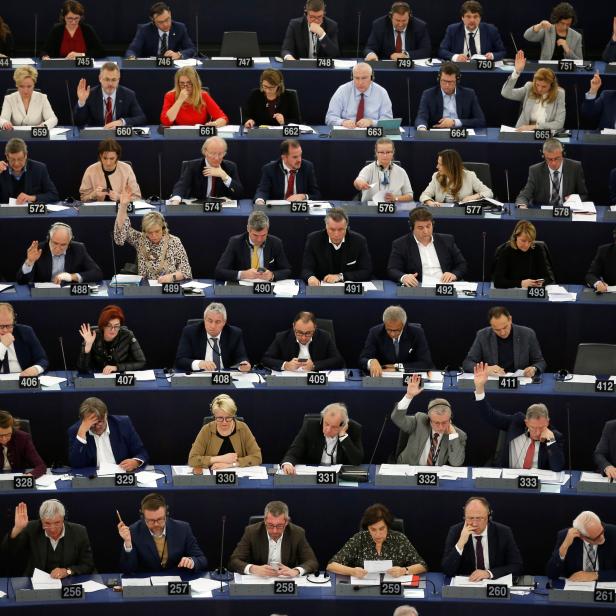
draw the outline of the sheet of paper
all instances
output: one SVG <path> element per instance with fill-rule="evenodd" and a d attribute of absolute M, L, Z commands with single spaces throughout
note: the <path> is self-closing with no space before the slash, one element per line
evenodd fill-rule
<path fill-rule="evenodd" d="M 151 576 L 150 579 L 152 586 L 165 586 L 171 582 L 180 582 L 182 581 L 181 577 L 176 575 L 166 576 Z"/>
<path fill-rule="evenodd" d="M 174 65 L 178 67 L 179 68 L 187 66 L 193 66 L 202 65 L 201 61 L 194 58 L 189 58 L 187 59 L 180 59 L 174 60 Z"/>
<path fill-rule="evenodd" d="M 254 575 L 234 573 L 234 582 L 237 584 L 259 584 L 264 585 L 273 584 L 274 581 L 278 579 L 285 579 L 287 578 L 267 577 L 262 577 Z"/>
<path fill-rule="evenodd" d="M 142 200 L 137 200 L 133 201 L 133 206 L 135 210 L 141 210 L 145 209 L 149 210 L 155 208 L 155 206 Z"/>
<path fill-rule="evenodd" d="M 151 370 L 146 370 L 128 371 L 124 374 L 134 374 L 136 381 L 156 381 L 156 376 L 154 370 L 150 369 Z M 100 373 L 94 373 L 94 378 L 101 379 L 115 379 L 117 373 L 106 374 Z"/>
<path fill-rule="evenodd" d="M 356 586 L 380 586 L 380 576 L 377 572 L 377 574 L 369 574 L 362 578 L 351 576 L 350 581 L 351 585 Z"/>
<path fill-rule="evenodd" d="M 34 285 L 35 288 L 46 289 L 60 289 L 62 285 L 49 282 L 35 282 Z"/>
<path fill-rule="evenodd" d="M 451 583 L 452 586 L 468 586 L 475 587 L 480 586 L 484 587 L 490 584 L 505 584 L 509 587 L 513 586 L 512 574 L 507 575 L 499 578 L 481 580 L 476 582 L 471 582 L 468 576 L 456 576 L 452 578 Z"/>
<path fill-rule="evenodd" d="M 415 59 L 414 61 L 417 66 L 425 67 L 427 68 L 431 67 L 435 65 L 441 64 L 441 60 L 436 58 L 426 58 L 424 59 Z"/>
<path fill-rule="evenodd" d="M 233 133 L 241 132 L 240 131 L 240 126 L 238 125 L 229 124 L 222 127 L 218 127 L 218 132 Z"/>
<path fill-rule="evenodd" d="M 182 289 L 183 288 L 187 288 L 204 289 L 212 286 L 212 284 L 210 283 L 205 283 L 195 280 L 194 280 L 181 284 Z"/>
<path fill-rule="evenodd" d="M 111 283 L 111 287 L 116 282 L 119 284 L 138 284 L 142 281 L 142 276 L 138 275 L 130 274 L 118 274 L 113 277 Z"/>
<path fill-rule="evenodd" d="M 125 473 L 125 470 L 116 464 L 102 464 L 97 470 L 97 476 L 101 477 L 102 476 L 110 476 L 114 475 L 118 473 Z"/>
<path fill-rule="evenodd" d="M 197 593 L 203 598 L 212 596 L 212 591 L 221 588 L 221 582 L 216 580 L 205 578 L 199 578 L 189 582 L 193 593 Z M 227 586 L 227 582 L 222 582 L 222 587 Z"/>
<path fill-rule="evenodd" d="M 502 469 L 498 468 L 478 467 L 472 469 L 472 479 L 481 478 L 501 478 L 502 474 Z"/>
<path fill-rule="evenodd" d="M 425 589 L 405 588 L 403 589 L 404 597 L 407 599 L 425 598 Z"/>
<path fill-rule="evenodd" d="M 364 560 L 363 567 L 369 573 L 385 573 L 389 569 L 393 567 L 393 560 Z"/>
<path fill-rule="evenodd" d="M 355 60 L 349 60 L 335 59 L 334 62 L 334 67 L 337 69 L 350 69 L 354 67 L 357 63 L 357 61 Z"/>
<path fill-rule="evenodd" d="M 62 583 L 60 579 L 56 579 L 52 578 L 50 574 L 37 568 L 35 568 L 33 572 L 33 576 L 31 577 L 31 581 L 33 589 L 37 590 L 42 589 L 53 589 L 62 587 Z"/>
<path fill-rule="evenodd" d="M 42 387 L 52 387 L 60 384 L 66 382 L 66 378 L 52 376 L 46 375 L 40 375 L 39 380 Z"/>
<path fill-rule="evenodd" d="M 5 290 L 11 288 L 15 286 L 12 284 L 0 284 L 0 293 Z"/>
<path fill-rule="evenodd" d="M 32 58 L 26 57 L 12 57 L 11 60 L 13 65 L 35 65 L 36 61 Z"/>
<path fill-rule="evenodd" d="M 295 466 L 296 474 L 299 475 L 316 476 L 318 471 L 330 471 L 339 472 L 342 465 L 340 464 L 328 466 L 323 465 L 317 466 L 312 466 L 299 464 Z"/>
<path fill-rule="evenodd" d="M 156 486 L 156 482 L 158 479 L 162 479 L 166 476 L 162 473 L 157 471 L 151 471 L 146 470 L 135 473 L 137 480 L 140 485 L 146 484 Z"/>
<path fill-rule="evenodd" d="M 89 593 L 104 590 L 107 588 L 104 584 L 97 582 L 93 580 L 87 580 L 81 584 L 84 590 L 84 592 Z"/>
<path fill-rule="evenodd" d="M 67 210 L 71 209 L 70 206 L 66 206 L 58 204 L 47 204 L 46 206 L 48 211 L 54 212 L 58 212 Z"/>
<path fill-rule="evenodd" d="M 267 470 L 265 466 L 254 466 L 252 467 L 236 468 L 235 471 L 238 477 L 238 478 L 245 477 L 255 480 L 268 480 Z"/>
<path fill-rule="evenodd" d="M 330 382 L 341 383 L 345 382 L 346 378 L 346 374 L 344 370 L 331 370 L 327 372 L 328 381 Z"/>
<path fill-rule="evenodd" d="M 580 477 L 580 481 L 598 483 L 609 483 L 610 479 L 598 473 L 590 472 L 582 472 Z"/>

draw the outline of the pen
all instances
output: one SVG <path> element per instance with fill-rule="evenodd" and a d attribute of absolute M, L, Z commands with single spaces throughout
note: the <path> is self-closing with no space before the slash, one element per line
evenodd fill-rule
<path fill-rule="evenodd" d="M 116 508 L 116 514 L 118 519 L 120 523 L 124 524 L 122 519 L 120 515 L 118 510 Z"/>

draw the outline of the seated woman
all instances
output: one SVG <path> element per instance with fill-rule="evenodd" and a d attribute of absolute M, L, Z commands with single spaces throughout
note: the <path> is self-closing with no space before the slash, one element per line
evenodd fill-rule
<path fill-rule="evenodd" d="M 300 114 L 296 96 L 286 91 L 282 73 L 275 69 L 265 69 L 260 76 L 260 87 L 252 91 L 244 107 L 244 117 L 247 118 L 243 126 L 248 129 L 261 125 L 274 126 L 300 122 Z"/>
<path fill-rule="evenodd" d="M 14 50 L 14 41 L 11 30 L 8 25 L 0 15 L 0 57 L 12 57 Z"/>
<path fill-rule="evenodd" d="M 107 305 L 100 313 L 97 327 L 91 327 L 89 323 L 83 323 L 80 328 L 80 334 L 83 340 L 78 361 L 78 371 L 84 373 L 96 372 L 106 374 L 118 372 L 141 370 L 145 367 L 146 360 L 139 343 L 132 332 L 125 325 L 125 315 L 121 308 L 115 305 Z"/>
<path fill-rule="evenodd" d="M 0 467 L 0 471 L 17 472 L 31 468 L 32 470 L 27 474 L 32 475 L 36 479 L 46 473 L 46 464 L 40 456 L 35 447 L 30 434 L 24 431 L 19 429 L 19 422 L 7 411 L 0 410 L 0 447 L 7 448 L 4 457 L 4 466 Z"/>
<path fill-rule="evenodd" d="M 458 152 L 452 149 L 446 149 L 437 154 L 437 171 L 433 175 L 430 183 L 420 196 L 418 200 L 426 206 L 439 207 L 444 203 L 466 202 L 484 198 L 491 198 L 493 194 L 492 190 L 480 181 L 475 173 L 464 168 L 462 160 Z"/>
<path fill-rule="evenodd" d="M 391 530 L 393 516 L 383 504 L 375 504 L 370 506 L 365 510 L 360 525 L 362 530 L 351 537 L 339 551 L 331 558 L 327 567 L 327 571 L 338 574 L 363 578 L 368 573 L 363 566 L 365 560 L 391 560 L 393 566 L 386 571 L 391 576 L 398 577 L 409 574 L 419 574 L 427 571 L 427 565 L 403 532 Z"/>
<path fill-rule="evenodd" d="M 175 74 L 175 85 L 174 90 L 169 91 L 165 94 L 160 119 L 161 124 L 165 126 L 180 125 L 194 125 L 198 124 L 211 125 L 219 127 L 224 126 L 228 123 L 228 118 L 210 95 L 202 89 L 202 83 L 196 70 L 192 67 L 182 67 Z"/>
<path fill-rule="evenodd" d="M 17 126 L 46 126 L 50 129 L 58 125 L 58 120 L 49 102 L 47 95 L 34 90 L 38 76 L 38 72 L 33 66 L 20 66 L 14 72 L 13 77 L 17 91 L 5 96 L 0 114 L 0 127 L 4 130 L 11 130 Z"/>
<path fill-rule="evenodd" d="M 130 200 L 141 199 L 141 192 L 131 165 L 120 160 L 122 153 L 122 147 L 113 137 L 100 142 L 98 148 L 99 161 L 87 167 L 84 173 L 79 191 L 81 202 L 98 201 L 119 201 L 122 189 L 127 187 L 130 192 Z"/>
<path fill-rule="evenodd" d="M 192 278 L 192 272 L 184 246 L 178 237 L 170 234 L 167 224 L 163 216 L 158 212 L 151 212 L 142 217 L 142 232 L 132 229 L 127 210 L 131 195 L 126 188 L 121 194 L 119 206 L 114 228 L 114 240 L 117 245 L 123 245 L 126 241 L 136 248 L 137 256 L 137 265 L 138 273 L 145 278 L 156 280 L 160 283 L 174 282 Z"/>
<path fill-rule="evenodd" d="M 524 38 L 529 41 L 541 43 L 541 49 L 540 60 L 582 59 L 582 35 L 570 27 L 576 22 L 576 14 L 572 4 L 565 2 L 561 2 L 553 8 L 549 21 L 544 20 L 528 28 L 524 34 Z"/>
<path fill-rule="evenodd" d="M 409 178 L 405 170 L 400 166 L 394 163 L 395 147 L 393 141 L 389 138 L 384 137 L 378 139 L 375 144 L 375 162 L 369 164 L 362 168 L 354 182 L 354 187 L 362 192 L 361 201 L 366 202 L 376 198 L 382 201 L 406 202 L 413 200 L 413 193 Z"/>
<path fill-rule="evenodd" d="M 106 55 L 99 38 L 94 29 L 88 24 L 84 22 L 85 10 L 82 4 L 75 0 L 67 0 L 63 3 L 60 13 L 59 21 L 51 30 L 41 52 L 42 59 L 57 58 L 73 59 L 80 56 L 100 58 Z"/>
<path fill-rule="evenodd" d="M 543 244 L 536 244 L 536 228 L 531 222 L 524 220 L 518 221 L 508 242 L 498 249 L 495 258 L 493 280 L 495 288 L 518 288 L 539 287 L 556 283 L 546 248 Z"/>
<path fill-rule="evenodd" d="M 220 394 L 213 399 L 210 405 L 213 420 L 203 426 L 199 432 L 192 446 L 189 454 L 188 465 L 192 467 L 195 474 L 202 474 L 204 468 L 215 470 L 219 469 L 260 465 L 262 461 L 261 450 L 247 424 L 235 418 L 237 413 L 237 407 L 233 399 L 226 394 Z"/>
<path fill-rule="evenodd" d="M 542 129 L 563 130 L 566 116 L 565 91 L 559 87 L 555 73 L 550 68 L 541 68 L 536 71 L 531 82 L 526 82 L 521 88 L 514 88 L 518 78 L 524 69 L 526 62 L 523 50 L 519 50 L 515 57 L 515 67 L 513 72 L 508 78 L 502 88 L 501 95 L 510 100 L 522 101 L 522 110 L 516 124 L 516 130 L 521 131 Z"/>

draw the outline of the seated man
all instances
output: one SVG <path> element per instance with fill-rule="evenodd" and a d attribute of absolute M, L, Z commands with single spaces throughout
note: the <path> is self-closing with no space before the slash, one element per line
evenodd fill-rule
<path fill-rule="evenodd" d="M 605 581 L 616 582 L 616 525 L 602 522 L 598 515 L 591 511 L 582 511 L 573 521 L 572 527 L 563 529 L 558 532 L 555 548 L 547 564 L 547 576 L 552 579 L 564 577 L 571 581 L 578 582 Z"/>
<path fill-rule="evenodd" d="M 475 395 L 476 405 L 482 419 L 493 427 L 506 433 L 505 443 L 494 462 L 494 466 L 505 468 L 518 468 L 527 469 L 536 468 L 558 472 L 565 468 L 564 439 L 560 432 L 550 427 L 550 421 L 547 407 L 540 403 L 531 404 L 525 414 L 521 413 L 507 414 L 494 409 L 485 397 L 485 384 L 488 379 L 488 364 L 478 363 L 474 370 Z"/>
<path fill-rule="evenodd" d="M 47 355 L 33 329 L 29 326 L 16 323 L 16 316 L 12 304 L 0 302 L 0 374 L 18 373 L 22 376 L 37 376 L 43 373 L 49 366 Z"/>
<path fill-rule="evenodd" d="M 358 465 L 362 463 L 364 455 L 360 423 L 355 422 L 350 424 L 347 407 L 343 402 L 328 404 L 320 413 L 321 419 L 309 418 L 305 417 L 300 431 L 284 456 L 281 467 L 285 474 L 295 474 L 295 465 L 299 464 L 316 465 L 330 465 L 343 464 Z"/>
<path fill-rule="evenodd" d="M 175 366 L 177 370 L 185 371 L 211 371 L 237 369 L 243 372 L 250 372 L 251 366 L 245 348 L 242 331 L 239 327 L 227 325 L 227 314 L 225 306 L 218 302 L 212 302 L 205 309 L 202 323 L 189 324 L 184 327 L 176 353 Z"/>
<path fill-rule="evenodd" d="M 1 471 L 17 472 L 24 471 L 24 474 L 32 475 L 35 479 L 45 474 L 46 470 L 46 465 L 38 453 L 35 447 L 30 434 L 23 430 L 19 429 L 19 420 L 17 420 L 7 411 L 0 410 L 0 447 L 4 452 L 2 456 L 4 459 Z M 26 469 L 33 469 L 29 472 L 25 473 Z"/>
<path fill-rule="evenodd" d="M 16 275 L 17 284 L 30 284 L 36 282 L 52 282 L 56 284 L 75 282 L 99 282 L 103 277 L 102 271 L 89 254 L 84 244 L 73 240 L 73 232 L 71 227 L 65 223 L 57 222 L 50 227 L 46 241 L 41 248 L 39 241 L 33 241 L 27 250 L 26 259 Z"/>
<path fill-rule="evenodd" d="M 15 509 L 14 526 L 3 540 L 2 549 L 9 563 L 26 562 L 25 569 L 14 574 L 21 576 L 32 576 L 35 568 L 47 572 L 53 579 L 63 579 L 70 576 L 96 573 L 91 546 L 86 528 L 80 524 L 65 521 L 65 508 L 61 502 L 55 499 L 44 500 L 39 509 L 39 520 L 29 521 L 26 503 L 20 502 Z"/>
<path fill-rule="evenodd" d="M 414 397 L 418 396 L 423 390 L 420 384 L 420 375 L 414 374 L 408 381 L 406 394 L 397 404 L 391 414 L 392 421 L 401 431 L 409 434 L 406 447 L 398 456 L 396 463 L 426 466 L 440 465 L 463 466 L 467 436 L 465 432 L 453 425 L 451 405 L 448 401 L 442 398 L 434 398 L 428 404 L 427 413 L 417 412 L 413 416 L 405 414 Z"/>
<path fill-rule="evenodd" d="M 69 452 L 69 462 L 72 468 L 98 467 L 109 464 L 116 464 L 129 473 L 148 463 L 149 456 L 129 417 L 125 415 L 109 415 L 107 406 L 101 399 L 94 397 L 89 397 L 82 402 L 79 409 L 79 420 L 68 428 Z"/>
<path fill-rule="evenodd" d="M 603 293 L 607 292 L 609 286 L 616 285 L 616 241 L 599 246 L 587 273 L 585 277 L 585 281 L 588 286 L 594 288 L 597 293 Z M 613 177 L 616 179 L 616 172 Z M 616 239 L 616 229 L 614 233 Z"/>
<path fill-rule="evenodd" d="M 47 166 L 43 163 L 28 158 L 28 149 L 26 143 L 21 138 L 12 138 L 6 143 L 5 150 L 6 161 L 0 160 L 0 203 L 5 204 L 9 203 L 9 199 L 15 199 L 18 205 L 24 205 L 28 203 L 51 203 L 59 200 L 58 192 L 48 173 Z"/>
<path fill-rule="evenodd" d="M 446 62 L 439 68 L 438 79 L 438 85 L 425 90 L 422 94 L 414 126 L 419 130 L 450 128 L 456 127 L 481 128 L 485 127 L 486 121 L 474 89 L 459 86 L 460 70 L 453 62 Z"/>
<path fill-rule="evenodd" d="M 498 61 L 505 57 L 506 51 L 497 28 L 492 24 L 482 22 L 483 10 L 481 3 L 475 0 L 467 0 L 461 5 L 460 12 L 461 21 L 448 26 L 444 37 L 439 46 L 438 57 L 444 60 L 450 60 L 454 62 L 468 62 L 473 56 L 480 55 L 488 59 Z"/>
<path fill-rule="evenodd" d="M 266 351 L 262 359 L 262 363 L 265 367 L 275 370 L 281 370 L 305 372 L 313 371 L 332 370 L 343 368 L 344 361 L 329 333 L 317 327 L 316 318 L 312 312 L 302 311 L 295 316 L 292 328 L 278 333 Z"/>
<path fill-rule="evenodd" d="M 118 525 L 118 533 L 124 541 L 120 559 L 120 566 L 123 573 L 161 572 L 176 568 L 197 571 L 206 570 L 207 560 L 196 540 L 189 523 L 171 518 L 168 514 L 168 509 L 164 496 L 151 492 L 142 499 L 140 508 L 141 518 L 128 527 L 121 519 Z"/>
<path fill-rule="evenodd" d="M 463 279 L 467 272 L 467 263 L 452 235 L 433 232 L 434 226 L 433 217 L 429 209 L 418 207 L 409 213 L 409 224 L 412 232 L 394 240 L 388 262 L 387 269 L 388 277 L 404 286 L 417 287 L 425 276 L 447 283 Z"/>
<path fill-rule="evenodd" d="M 597 472 L 601 473 L 612 480 L 616 480 L 616 420 L 610 420 L 605 423 L 600 439 L 595 448 L 593 456 L 594 462 L 597 468 Z"/>
<path fill-rule="evenodd" d="M 281 153 L 280 160 L 274 160 L 263 166 L 260 181 L 255 194 L 254 201 L 256 205 L 264 205 L 267 200 L 283 200 L 292 201 L 319 200 L 321 196 L 315 172 L 313 163 L 302 158 L 302 149 L 298 140 L 290 139 L 282 142 L 280 147 Z"/>
<path fill-rule="evenodd" d="M 364 53 L 366 61 L 381 60 L 395 60 L 408 57 L 413 59 L 422 58 L 427 58 L 431 56 L 431 43 L 426 22 L 414 17 L 408 3 L 396 1 L 392 5 L 388 14 L 377 19 L 373 22 Z"/>
<path fill-rule="evenodd" d="M 279 576 L 290 578 L 318 571 L 318 563 L 314 553 L 306 538 L 304 529 L 290 522 L 288 505 L 280 501 L 271 501 L 265 506 L 264 520 L 247 526 L 229 561 L 229 570 L 236 572 L 264 577 Z"/>
<path fill-rule="evenodd" d="M 369 281 L 372 274 L 372 261 L 369 253 L 366 237 L 354 231 L 348 230 L 349 220 L 347 213 L 342 208 L 331 208 L 325 214 L 325 230 L 311 232 L 306 239 L 302 264 L 302 278 L 311 286 L 319 286 L 321 282 L 330 283 L 349 281 Z"/>
<path fill-rule="evenodd" d="M 493 306 L 488 313 L 489 327 L 479 330 L 463 363 L 464 372 L 472 372 L 477 363 L 482 362 L 487 364 L 489 375 L 500 376 L 523 369 L 525 377 L 534 377 L 546 370 L 546 364 L 535 332 L 530 328 L 512 323 L 512 317 L 508 309 L 502 306 Z"/>
<path fill-rule="evenodd" d="M 486 579 L 494 579 L 510 574 L 517 575 L 522 572 L 523 564 L 522 557 L 510 527 L 492 520 L 492 511 L 489 503 L 484 497 L 474 496 L 467 500 L 464 507 L 464 521 L 450 527 L 446 541 L 441 567 L 445 575 L 452 577 L 458 575 L 469 576 L 470 581 L 477 582 Z"/>
<path fill-rule="evenodd" d="M 616 90 L 604 90 L 597 99 L 597 94 L 602 84 L 602 80 L 598 73 L 595 73 L 591 81 L 589 90 L 586 94 L 582 107 L 582 114 L 593 122 L 599 130 L 607 128 L 612 129 L 616 127 Z"/>
<path fill-rule="evenodd" d="M 270 221 L 266 213 L 256 210 L 249 215 L 246 232 L 230 238 L 228 243 L 216 266 L 215 273 L 216 279 L 228 281 L 245 280 L 260 280 L 271 281 L 287 279 L 291 277 L 291 266 L 285 253 L 282 240 L 276 236 L 269 234 Z"/>
<path fill-rule="evenodd" d="M 225 197 L 231 200 L 241 199 L 243 195 L 243 188 L 240 180 L 236 163 L 224 159 L 227 152 L 227 142 L 220 137 L 210 137 L 203 144 L 201 150 L 203 158 L 188 160 L 183 163 L 180 177 L 173 187 L 171 201 L 175 204 L 179 204 L 183 199 L 192 198 L 202 200 L 212 197 Z"/>
<path fill-rule="evenodd" d="M 339 87 L 331 98 L 326 115 L 325 122 L 329 127 L 340 126 L 347 128 L 363 128 L 374 125 L 380 120 L 393 118 L 391 101 L 386 89 L 374 82 L 373 69 L 368 63 L 357 63 L 352 70 L 353 79 Z"/>
<path fill-rule="evenodd" d="M 359 363 L 360 368 L 374 377 L 381 377 L 383 371 L 396 371 L 407 372 L 429 370 L 434 368 L 428 344 L 422 327 L 407 323 L 407 315 L 404 309 L 393 305 L 386 308 L 382 316 L 383 324 L 372 327 L 369 332 L 363 348 L 360 354 Z"/>
<path fill-rule="evenodd" d="M 581 201 L 589 201 L 589 196 L 581 163 L 572 159 L 564 158 L 563 145 L 559 140 L 553 138 L 545 141 L 542 147 L 544 162 L 533 165 L 529 168 L 529 173 L 526 185 L 516 198 L 516 206 L 521 207 L 548 205 L 562 205 L 573 194 L 579 194 Z"/>
<path fill-rule="evenodd" d="M 326 6 L 324 0 L 307 0 L 304 9 L 304 17 L 291 19 L 288 25 L 282 47 L 281 55 L 284 60 L 293 60 L 301 58 L 310 58 L 325 57 L 336 58 L 340 56 L 338 37 L 338 24 L 333 20 L 325 16 Z"/>

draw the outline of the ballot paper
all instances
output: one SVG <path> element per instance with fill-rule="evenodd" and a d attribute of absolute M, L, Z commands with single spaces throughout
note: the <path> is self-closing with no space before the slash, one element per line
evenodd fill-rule
<path fill-rule="evenodd" d="M 220 581 L 202 577 L 189 582 L 193 596 L 196 594 L 201 598 L 212 597 L 212 591 L 221 588 L 221 583 Z M 226 586 L 228 584 L 223 581 L 222 586 Z"/>
<path fill-rule="evenodd" d="M 46 375 L 39 375 L 39 381 L 42 387 L 46 388 L 50 388 L 55 387 L 64 382 L 66 382 L 66 378 L 52 376 Z"/>
<path fill-rule="evenodd" d="M 46 206 L 48 211 L 53 212 L 58 212 L 65 211 L 71 209 L 71 206 L 66 206 L 58 204 L 47 204 Z"/>
<path fill-rule="evenodd" d="M 33 574 L 31 578 L 32 587 L 34 590 L 53 589 L 62 589 L 62 583 L 60 579 L 56 579 L 52 578 L 50 574 L 35 567 Z"/>
<path fill-rule="evenodd" d="M 32 58 L 26 57 L 12 57 L 11 60 L 13 66 L 20 65 L 18 66 L 27 65 L 35 65 L 36 61 Z"/>
<path fill-rule="evenodd" d="M 181 285 L 182 288 L 199 289 L 204 289 L 213 286 L 211 283 L 203 283 L 196 280 L 193 280 L 182 284 Z"/>
<path fill-rule="evenodd" d="M 283 279 L 274 283 L 274 287 L 273 289 L 275 296 L 280 297 L 291 297 L 295 296 L 299 294 L 299 285 L 297 281 L 293 279 Z"/>
<path fill-rule="evenodd" d="M 385 573 L 389 569 L 393 567 L 393 560 L 364 560 L 363 567 L 368 573 Z"/>
<path fill-rule="evenodd" d="M 486 586 L 490 584 L 506 584 L 510 589 L 513 585 L 513 580 L 512 573 L 499 578 L 489 579 L 485 579 L 475 582 L 471 582 L 468 576 L 454 576 L 451 580 L 451 586 L 469 586 L 473 587 L 482 586 Z"/>
<path fill-rule="evenodd" d="M 130 374 L 134 375 L 137 381 L 155 381 L 156 377 L 155 373 L 153 369 L 145 370 L 127 371 L 122 374 Z M 99 379 L 115 379 L 118 373 L 105 374 L 101 373 L 94 373 L 94 378 Z"/>
<path fill-rule="evenodd" d="M 578 295 L 575 293 L 568 292 L 566 288 L 560 285 L 554 284 L 552 285 L 547 285 L 546 290 L 548 294 L 549 301 L 554 302 L 561 302 L 576 301 Z"/>
<path fill-rule="evenodd" d="M 146 487 L 157 487 L 157 480 L 166 477 L 163 473 L 157 471 L 153 471 L 144 470 L 135 473 L 136 478 L 139 486 Z"/>

